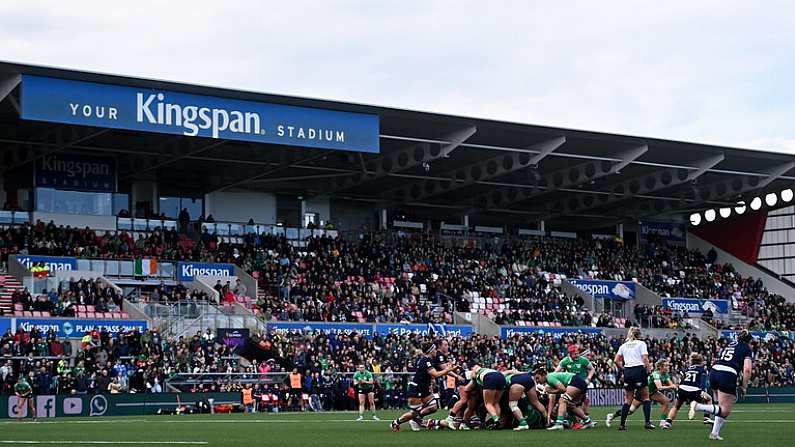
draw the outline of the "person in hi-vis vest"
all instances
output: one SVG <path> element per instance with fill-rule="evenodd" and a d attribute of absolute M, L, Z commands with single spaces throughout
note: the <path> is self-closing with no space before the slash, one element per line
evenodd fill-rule
<path fill-rule="evenodd" d="M 290 388 L 290 402 L 288 403 L 288 407 L 292 407 L 296 405 L 296 401 L 302 412 L 305 411 L 305 406 L 302 394 L 303 394 L 302 383 L 302 376 L 295 367 L 288 377 Z"/>
<path fill-rule="evenodd" d="M 255 401 L 251 384 L 246 384 L 244 388 L 241 390 L 242 396 L 242 400 L 244 408 L 244 412 L 249 413 L 256 413 L 256 408 Z"/>

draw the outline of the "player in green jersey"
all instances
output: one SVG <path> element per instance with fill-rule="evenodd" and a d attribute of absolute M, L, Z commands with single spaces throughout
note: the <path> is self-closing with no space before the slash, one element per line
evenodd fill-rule
<path fill-rule="evenodd" d="M 359 416 L 357 421 L 362 421 L 366 403 L 369 401 L 369 405 L 372 412 L 372 419 L 377 421 L 380 420 L 376 415 L 374 398 L 374 379 L 373 374 L 369 371 L 367 371 L 364 364 L 360 364 L 357 368 L 357 372 L 353 376 L 353 382 L 357 392 L 359 403 Z"/>
<path fill-rule="evenodd" d="M 590 360 L 580 353 L 577 344 L 572 344 L 568 346 L 568 355 L 561 360 L 555 370 L 555 372 L 570 372 L 576 374 L 584 379 L 588 385 L 591 383 L 595 373 L 595 369 Z M 587 416 L 589 413 L 589 401 L 586 394 L 584 398 L 582 407 Z"/>
<path fill-rule="evenodd" d="M 563 430 L 567 413 L 570 412 L 582 420 L 583 428 L 593 428 L 597 424 L 590 417 L 586 415 L 581 407 L 582 398 L 587 394 L 587 384 L 583 378 L 573 373 L 565 372 L 556 372 L 548 373 L 544 367 L 536 369 L 534 372 L 535 381 L 540 384 L 546 384 L 545 391 L 549 394 L 562 395 L 558 407 L 557 418 L 555 424 L 548 430 Z"/>
<path fill-rule="evenodd" d="M 34 401 L 33 391 L 31 386 L 22 374 L 19 374 L 18 380 L 14 386 L 14 392 L 18 400 L 18 408 L 19 406 L 18 414 L 23 415 L 22 410 L 25 406 L 29 407 L 33 419 L 36 420 L 36 411 Z M 20 418 L 17 420 L 21 420 L 21 416 Z"/>
<path fill-rule="evenodd" d="M 498 427 L 501 414 L 500 402 L 502 395 L 508 388 L 508 384 L 503 374 L 496 370 L 482 367 L 479 365 L 474 365 L 470 370 L 470 375 L 471 381 L 466 387 L 468 392 L 478 389 L 482 390 L 483 403 L 486 409 L 489 418 L 484 423 L 485 428 L 494 429 Z"/>
<path fill-rule="evenodd" d="M 648 377 L 648 388 L 650 399 L 657 402 L 661 405 L 661 425 L 665 425 L 671 402 L 668 398 L 662 391 L 667 390 L 675 390 L 679 387 L 672 381 L 670 374 L 670 366 L 666 360 L 660 360 L 656 362 L 654 371 Z M 639 393 L 637 393 L 630 407 L 628 414 L 633 414 L 636 409 L 642 405 Z M 614 417 L 620 417 L 621 411 L 619 410 L 614 413 L 608 415 L 606 424 L 609 428 Z"/>

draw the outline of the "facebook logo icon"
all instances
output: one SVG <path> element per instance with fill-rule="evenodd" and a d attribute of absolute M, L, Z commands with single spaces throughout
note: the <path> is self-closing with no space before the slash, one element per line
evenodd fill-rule
<path fill-rule="evenodd" d="M 55 417 L 56 405 L 56 397 L 53 395 L 42 395 L 36 397 L 36 416 L 40 418 L 48 418 Z"/>

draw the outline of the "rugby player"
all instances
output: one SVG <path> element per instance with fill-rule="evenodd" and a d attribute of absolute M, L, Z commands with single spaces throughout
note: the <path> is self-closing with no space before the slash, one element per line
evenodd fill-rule
<path fill-rule="evenodd" d="M 534 370 L 534 377 L 537 383 L 546 384 L 545 393 L 552 395 L 557 394 L 561 395 L 555 424 L 548 428 L 548 430 L 563 430 L 567 413 L 570 412 L 582 420 L 582 428 L 592 428 L 597 425 L 590 417 L 586 415 L 581 407 L 583 398 L 587 393 L 587 385 L 584 379 L 573 373 L 565 372 L 556 372 L 548 373 L 544 367 Z"/>
<path fill-rule="evenodd" d="M 364 364 L 360 364 L 357 368 L 357 372 L 353 375 L 353 380 L 357 393 L 359 404 L 359 416 L 356 421 L 362 421 L 366 403 L 369 401 L 369 405 L 372 412 L 372 419 L 376 421 L 380 420 L 376 414 L 376 409 L 374 399 L 374 381 L 373 374 L 369 371 L 367 371 Z"/>
<path fill-rule="evenodd" d="M 697 352 L 692 352 L 689 357 L 689 362 L 690 366 L 683 372 L 681 381 L 678 388 L 676 400 L 669 412 L 666 421 L 660 426 L 664 429 L 670 429 L 677 414 L 682 405 L 691 405 L 691 412 L 695 414 L 695 404 L 700 403 L 708 403 L 711 399 L 709 395 L 705 390 L 706 378 L 706 371 L 703 365 L 703 356 Z M 704 424 L 710 424 L 714 422 L 705 414 L 704 419 Z"/>
<path fill-rule="evenodd" d="M 536 383 L 530 373 L 513 370 L 509 370 L 504 372 L 508 386 L 508 406 L 515 419 L 518 421 L 518 425 L 513 429 L 516 431 L 528 430 L 533 426 L 538 424 L 538 418 L 535 414 L 530 420 L 524 416 L 520 406 L 520 401 L 524 396 L 532 408 L 536 410 L 537 414 L 545 419 L 544 426 L 549 425 L 549 420 L 545 406 L 540 402 L 536 387 Z"/>
<path fill-rule="evenodd" d="M 21 409 L 27 406 L 29 409 L 34 421 L 36 420 L 36 410 L 34 402 L 33 391 L 32 387 L 22 374 L 20 374 L 16 383 L 14 386 L 14 392 L 17 398 L 18 404 L 20 409 L 18 414 L 23 414 Z M 21 417 L 16 420 L 21 420 Z"/>
<path fill-rule="evenodd" d="M 730 414 L 737 399 L 738 377 L 742 373 L 739 389 L 742 396 L 746 394 L 753 368 L 753 352 L 749 344 L 752 339 L 751 333 L 744 329 L 737 335 L 737 339 L 726 346 L 718 353 L 716 362 L 712 367 L 709 373 L 710 388 L 717 394 L 718 404 L 697 403 L 688 415 L 692 419 L 692 415 L 696 410 L 715 415 L 714 423 L 708 439 L 713 440 L 722 440 L 720 433 L 722 427 Z"/>
<path fill-rule="evenodd" d="M 496 428 L 499 422 L 501 413 L 500 404 L 500 400 L 504 391 L 508 388 L 508 384 L 504 375 L 498 371 L 493 369 L 481 367 L 480 365 L 474 365 L 470 371 L 472 380 L 476 386 L 482 390 L 483 402 L 489 417 L 484 423 L 485 427 L 490 428 Z M 473 385 L 472 381 L 468 386 Z"/>
<path fill-rule="evenodd" d="M 555 370 L 555 372 L 570 372 L 576 374 L 584 379 L 588 385 L 592 382 L 595 373 L 595 369 L 590 360 L 580 353 L 577 344 L 572 344 L 568 346 L 568 355 L 561 360 Z M 589 413 L 589 401 L 586 393 L 584 398 L 582 407 L 587 416 Z"/>
<path fill-rule="evenodd" d="M 436 344 L 428 342 L 422 342 L 420 350 L 417 354 L 418 358 L 415 365 L 415 372 L 413 378 L 408 384 L 407 393 L 409 410 L 391 423 L 391 429 L 396 432 L 400 430 L 400 425 L 406 422 L 410 422 L 411 429 L 418 432 L 423 425 L 423 417 L 434 413 L 438 408 L 438 403 L 431 392 L 431 385 L 433 380 L 444 376 L 458 368 L 453 364 L 447 364 L 447 367 L 440 371 L 433 367 L 433 358 L 437 350 Z"/>

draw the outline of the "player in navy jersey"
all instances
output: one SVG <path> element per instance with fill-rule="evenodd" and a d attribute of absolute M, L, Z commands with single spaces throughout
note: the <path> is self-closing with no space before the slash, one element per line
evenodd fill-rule
<path fill-rule="evenodd" d="M 715 415 L 715 419 L 709 439 L 716 440 L 722 440 L 719 432 L 730 414 L 737 399 L 737 380 L 741 373 L 742 380 L 739 386 L 740 393 L 745 395 L 753 369 L 753 351 L 749 345 L 753 336 L 746 330 L 742 330 L 737 336 L 736 340 L 731 342 L 717 353 L 716 361 L 709 373 L 710 388 L 717 394 L 718 404 L 697 404 L 694 409 Z"/>
<path fill-rule="evenodd" d="M 706 403 L 711 401 L 709 394 L 705 392 L 706 384 L 706 370 L 703 364 L 703 356 L 698 353 L 694 352 L 690 354 L 689 362 L 690 366 L 682 372 L 682 380 L 680 381 L 675 402 L 668 414 L 664 424 L 662 424 L 662 429 L 670 429 L 675 418 L 678 412 L 683 405 L 692 404 L 691 413 L 694 413 L 695 405 L 699 403 Z M 705 412 L 704 419 L 704 423 L 709 424 L 713 423 Z"/>
<path fill-rule="evenodd" d="M 431 390 L 433 380 L 446 375 L 456 369 L 455 364 L 449 364 L 442 370 L 437 370 L 434 366 L 434 358 L 437 352 L 436 344 L 426 342 L 421 345 L 421 350 L 418 354 L 418 358 L 415 364 L 415 372 L 413 378 L 408 384 L 407 392 L 408 404 L 410 410 L 391 423 L 392 431 L 399 431 L 401 423 L 411 422 L 412 431 L 418 431 L 423 425 L 423 417 L 433 413 L 438 409 L 438 403 Z"/>

